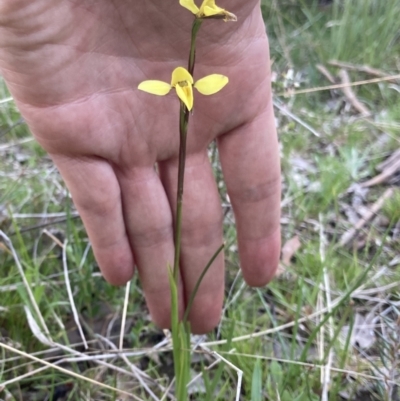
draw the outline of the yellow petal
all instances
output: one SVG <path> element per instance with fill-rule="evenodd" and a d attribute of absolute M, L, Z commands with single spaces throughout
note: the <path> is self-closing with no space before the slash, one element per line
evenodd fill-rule
<path fill-rule="evenodd" d="M 180 0 L 179 2 L 181 6 L 187 9 L 193 13 L 193 14 L 197 14 L 199 11 L 199 9 L 194 2 L 194 0 Z"/>
<path fill-rule="evenodd" d="M 200 8 L 200 13 L 205 16 L 212 16 L 218 14 L 223 13 L 224 9 L 223 9 L 219 7 L 215 4 L 215 0 L 204 0 Z"/>
<path fill-rule="evenodd" d="M 203 11 L 204 16 L 208 17 L 221 14 L 222 15 L 224 15 L 224 10 L 218 7 L 214 8 L 213 8 L 206 6 Z"/>
<path fill-rule="evenodd" d="M 178 96 L 181 100 L 186 106 L 190 112 L 193 107 L 193 92 L 192 85 L 190 84 L 188 85 L 183 87 L 179 85 L 176 86 L 176 91 Z"/>
<path fill-rule="evenodd" d="M 217 5 L 216 7 L 215 0 L 203 0 L 203 1 L 200 8 L 202 10 L 206 7 L 215 8 L 219 8 Z"/>
<path fill-rule="evenodd" d="M 194 85 L 199 92 L 204 95 L 211 95 L 216 93 L 220 91 L 229 81 L 228 77 L 218 74 L 212 74 L 201 79 L 197 81 Z"/>
<path fill-rule="evenodd" d="M 200 9 L 199 13 L 200 17 L 211 17 L 215 16 L 219 17 L 225 21 L 235 21 L 238 19 L 235 15 L 220 7 L 215 4 L 215 0 L 204 0 L 200 8 Z"/>
<path fill-rule="evenodd" d="M 188 82 L 193 85 L 193 79 L 191 75 L 185 68 L 181 67 L 176 67 L 172 74 L 171 86 L 175 87 L 179 82 Z"/>
<path fill-rule="evenodd" d="M 169 93 L 170 89 L 171 89 L 171 85 L 165 82 L 156 80 L 147 80 L 139 84 L 138 89 L 143 91 L 149 93 L 156 95 L 163 96 Z"/>

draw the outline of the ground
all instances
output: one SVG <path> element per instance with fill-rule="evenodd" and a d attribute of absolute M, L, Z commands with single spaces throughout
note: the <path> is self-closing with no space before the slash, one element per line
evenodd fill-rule
<path fill-rule="evenodd" d="M 227 282 L 224 312 L 220 327 L 208 336 L 193 338 L 192 378 L 204 370 L 204 375 L 193 384 L 190 391 L 194 400 L 234 400 L 239 387 L 240 400 L 388 400 L 398 400 L 400 321 L 400 75 L 400 3 L 396 0 L 329 1 L 295 0 L 264 0 L 262 4 L 273 60 L 274 103 L 281 147 L 283 192 L 282 201 L 282 262 L 276 278 L 266 289 L 251 289 L 245 285 L 239 272 L 232 213 L 219 168 L 217 151 L 211 146 L 210 155 L 219 185 L 225 216 Z M 173 375 L 169 336 L 152 325 L 145 307 L 139 283 L 134 279 L 130 288 L 123 342 L 127 354 L 122 357 L 112 353 L 120 345 L 125 289 L 110 286 L 100 276 L 84 230 L 66 189 L 51 161 L 32 138 L 2 82 L 0 88 L 0 289 L 0 400 L 84 400 L 163 399 Z M 82 334 L 76 327 L 69 289 L 82 327 Z"/>

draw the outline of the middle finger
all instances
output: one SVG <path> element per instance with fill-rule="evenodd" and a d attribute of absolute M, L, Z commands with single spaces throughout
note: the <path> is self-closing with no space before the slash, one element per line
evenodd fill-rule
<path fill-rule="evenodd" d="M 185 305 L 186 305 L 203 270 L 223 241 L 222 228 L 222 211 L 218 192 L 210 163 L 208 159 L 206 150 L 198 153 L 187 155 L 185 173 L 183 203 L 181 254 L 181 274 L 184 287 Z M 207 332 L 214 328 L 219 322 L 224 293 L 224 255 L 220 253 L 205 276 L 196 295 L 189 318 L 193 332 L 198 333 Z M 172 210 L 176 209 L 177 176 L 178 166 L 177 161 L 160 162 L 160 176 L 165 188 Z"/>

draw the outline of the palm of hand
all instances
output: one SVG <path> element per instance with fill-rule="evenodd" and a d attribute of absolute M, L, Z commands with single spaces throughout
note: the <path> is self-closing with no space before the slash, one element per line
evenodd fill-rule
<path fill-rule="evenodd" d="M 169 291 L 165 266 L 173 261 L 172 213 L 176 190 L 177 160 L 179 146 L 178 123 L 178 100 L 172 92 L 166 97 L 156 97 L 137 91 L 138 83 L 146 79 L 169 80 L 175 66 L 187 64 L 191 19 L 187 12 L 170 0 L 157 5 L 152 2 L 100 1 L 78 1 L 58 2 L 17 0 L 18 4 L 5 6 L 0 0 L 0 26 L 5 33 L 0 41 L 0 67 L 22 113 L 39 142 L 49 152 L 68 185 L 89 234 L 97 260 L 106 278 L 113 283 L 123 283 L 132 275 L 134 263 L 138 266 L 148 305 L 156 322 L 163 326 L 169 323 Z M 217 137 L 228 188 L 237 217 L 239 246 L 244 275 L 250 284 L 261 285 L 271 278 L 279 251 L 279 172 L 268 76 L 268 49 L 262 22 L 257 11 L 242 10 L 246 20 L 239 28 L 216 21 L 206 21 L 199 36 L 195 80 L 212 73 L 221 73 L 229 77 L 231 83 L 218 94 L 208 97 L 195 93 L 194 113 L 189 128 L 185 182 L 181 285 L 182 296 L 189 296 L 202 269 L 222 241 L 221 222 L 222 217 L 218 195 L 207 156 L 207 145 Z M 218 322 L 223 296 L 223 259 L 222 254 L 214 264 L 195 301 L 191 318 L 194 331 L 207 331 Z M 158 175 L 153 168 L 158 163 Z"/>

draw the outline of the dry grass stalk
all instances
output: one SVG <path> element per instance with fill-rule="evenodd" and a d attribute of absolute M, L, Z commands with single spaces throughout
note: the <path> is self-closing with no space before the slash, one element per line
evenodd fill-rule
<path fill-rule="evenodd" d="M 383 206 L 386 200 L 392 196 L 394 191 L 394 188 L 388 188 L 384 193 L 371 207 L 358 221 L 350 230 L 343 234 L 339 242 L 340 246 L 344 246 L 348 244 L 356 235 L 377 213 Z"/>
<path fill-rule="evenodd" d="M 343 62 L 335 60 L 330 60 L 328 63 L 329 65 L 340 68 L 353 71 L 363 72 L 370 75 L 377 77 L 389 77 L 389 75 L 383 71 L 369 66 L 367 65 L 359 65 L 346 62 Z M 396 79 L 391 80 L 389 78 L 389 82 L 397 83 Z"/>
<path fill-rule="evenodd" d="M 342 69 L 341 68 L 338 75 L 343 85 L 345 85 L 342 89 L 342 91 L 346 97 L 347 99 L 351 104 L 362 116 L 366 117 L 371 115 L 370 111 L 363 103 L 359 101 L 354 92 L 351 88 L 350 85 L 351 83 L 350 78 L 346 70 Z"/>
<path fill-rule="evenodd" d="M 72 311 L 75 323 L 76 324 L 81 338 L 84 345 L 85 349 L 89 348 L 80 322 L 79 315 L 75 303 L 70 283 L 67 259 L 67 245 L 68 241 L 66 239 L 63 245 L 62 243 L 62 256 L 64 275 L 65 279 L 65 283 Z"/>
<path fill-rule="evenodd" d="M 123 349 L 123 343 L 126 325 L 127 310 L 128 308 L 129 297 L 131 285 L 131 279 L 126 285 L 124 301 L 122 318 L 120 335 L 119 346 L 119 350 L 122 351 Z"/>
<path fill-rule="evenodd" d="M 316 68 L 330 83 L 335 84 L 336 84 L 336 81 L 332 74 L 329 71 L 325 66 L 321 64 L 317 64 L 316 67 Z"/>
<path fill-rule="evenodd" d="M 389 163 L 381 173 L 369 180 L 360 184 L 361 187 L 365 188 L 373 186 L 378 185 L 385 182 L 400 169 L 400 153 L 397 158 L 398 159 L 393 159 L 391 163 Z"/>
<path fill-rule="evenodd" d="M 325 236 L 322 219 L 321 213 L 319 217 L 320 225 L 320 257 L 321 263 L 323 267 L 323 278 L 324 282 L 325 298 L 327 309 L 327 313 L 331 314 L 332 310 L 331 288 L 330 284 L 330 280 L 327 269 L 325 264 L 326 252 L 325 250 L 327 241 Z M 331 381 L 331 372 L 333 361 L 333 351 L 330 347 L 328 355 L 328 360 L 324 368 L 321 369 L 321 378 L 322 390 L 321 401 L 329 401 L 329 393 Z M 328 321 L 329 325 L 328 326 L 329 334 L 328 341 L 328 345 L 334 337 L 334 323 L 332 315 L 331 315 Z M 325 352 L 324 347 L 324 341 L 322 341 L 321 356 L 321 361 L 324 357 Z"/>
<path fill-rule="evenodd" d="M 90 383 L 95 385 L 106 389 L 111 390 L 120 394 L 127 395 L 138 401 L 143 401 L 142 399 L 132 394 L 100 382 L 96 381 L 92 379 L 69 370 L 61 367 L 57 365 L 41 359 L 22 351 L 1 342 L 0 343 L 0 347 L 10 352 L 18 354 L 41 364 L 50 367 L 63 373 L 67 375 Z"/>
<path fill-rule="evenodd" d="M 299 124 L 309 131 L 314 135 L 317 137 L 321 137 L 321 134 L 312 127 L 307 123 L 290 111 L 283 105 L 282 105 L 275 100 L 273 102 L 274 107 L 278 109 L 280 112 Z"/>
<path fill-rule="evenodd" d="M 396 80 L 400 79 L 400 74 L 397 74 L 389 76 L 380 78 L 373 78 L 373 79 L 357 81 L 346 84 L 341 83 L 339 84 L 311 88 L 296 90 L 290 90 L 276 94 L 276 96 L 282 96 L 287 97 L 302 94 L 306 94 L 310 93 L 326 91 L 336 89 L 342 89 L 346 87 L 351 87 L 377 83 L 383 82 L 387 82 L 392 80 Z"/>

